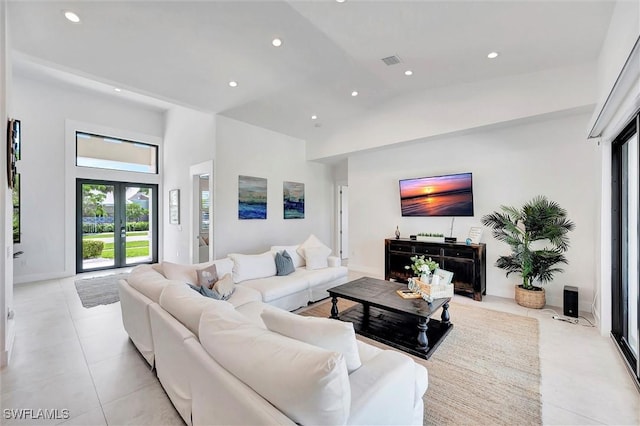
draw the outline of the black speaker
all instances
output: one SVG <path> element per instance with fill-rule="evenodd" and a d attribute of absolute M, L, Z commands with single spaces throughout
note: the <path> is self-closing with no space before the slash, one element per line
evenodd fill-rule
<path fill-rule="evenodd" d="M 578 288 L 574 286 L 564 286 L 564 298 L 563 296 L 564 315 L 566 316 L 578 318 Z"/>

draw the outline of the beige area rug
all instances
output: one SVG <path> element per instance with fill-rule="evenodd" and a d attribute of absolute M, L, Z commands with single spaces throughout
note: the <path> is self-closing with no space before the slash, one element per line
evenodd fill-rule
<path fill-rule="evenodd" d="M 417 362 L 425 366 L 429 374 L 429 386 L 424 398 L 425 408 L 424 425 L 540 425 L 542 421 L 541 414 L 539 342 L 539 329 L 537 319 L 455 303 L 455 299 L 450 305 L 451 321 L 455 326 L 429 360 L 412 357 Z M 329 317 L 331 305 L 330 301 L 324 301 L 299 311 L 300 315 Z M 339 310 L 343 310 L 354 304 L 351 302 L 339 300 Z M 358 336 L 362 340 L 379 347 L 391 349 L 383 344 Z"/>

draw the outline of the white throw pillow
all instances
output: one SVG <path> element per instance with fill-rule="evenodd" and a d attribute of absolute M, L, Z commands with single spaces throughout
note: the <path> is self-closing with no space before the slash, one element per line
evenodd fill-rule
<path fill-rule="evenodd" d="M 305 259 L 297 251 L 299 245 L 292 245 L 290 246 L 272 246 L 270 249 L 274 256 L 278 252 L 287 251 L 287 252 L 291 258 L 295 268 L 299 268 L 300 267 L 305 266 Z"/>
<path fill-rule="evenodd" d="M 166 262 L 162 262 L 162 268 L 164 275 L 167 279 L 172 280 L 180 281 L 194 285 L 198 285 L 198 279 L 195 265 L 184 265 L 164 261 Z"/>
<path fill-rule="evenodd" d="M 235 288 L 235 284 L 233 281 L 231 274 L 226 274 L 214 284 L 213 289 L 217 291 L 225 300 L 234 292 Z"/>
<path fill-rule="evenodd" d="M 330 254 L 332 249 L 330 249 L 318 239 L 315 235 L 311 234 L 297 249 L 296 252 L 306 260 L 306 256 L 305 251 L 307 248 L 314 247 L 324 247 L 328 249 Z"/>
<path fill-rule="evenodd" d="M 312 270 L 326 268 L 328 267 L 328 257 L 331 253 L 331 249 L 324 247 L 309 247 L 305 248 L 306 268 L 308 270 Z"/>
<path fill-rule="evenodd" d="M 237 283 L 251 279 L 271 277 L 276 275 L 276 268 L 273 254 L 269 251 L 264 253 L 256 255 L 236 254 L 229 254 L 228 257 L 232 259 L 234 263 L 233 270 L 233 279 L 235 283 Z"/>
<path fill-rule="evenodd" d="M 267 307 L 261 314 L 262 319 L 268 329 L 291 338 L 311 344 L 334 352 L 338 352 L 344 355 L 347 367 L 349 373 L 359 368 L 361 364 L 354 328 L 352 323 L 327 318 L 309 317 L 300 316 L 277 308 Z"/>
<path fill-rule="evenodd" d="M 220 365 L 263 397 L 296 423 L 306 425 L 335 425 L 346 424 L 349 417 L 351 401 L 351 391 L 347 369 L 343 355 L 283 336 L 253 324 L 239 312 L 217 305 L 204 311 L 200 320 L 199 337 L 202 346 Z"/>

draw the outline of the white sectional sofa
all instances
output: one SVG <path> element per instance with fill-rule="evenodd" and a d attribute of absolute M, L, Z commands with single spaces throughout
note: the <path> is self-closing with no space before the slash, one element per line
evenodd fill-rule
<path fill-rule="evenodd" d="M 184 280 L 164 277 L 162 265 L 144 265 L 135 268 L 127 279 L 119 282 L 123 322 L 132 341 L 150 365 L 155 367 L 159 380 L 179 413 L 188 425 L 219 424 L 422 424 L 423 412 L 422 398 L 427 388 L 427 370 L 400 352 L 383 350 L 359 341 L 353 347 L 361 365 L 352 371 L 346 367 L 352 355 L 268 330 L 263 319 L 266 311 L 285 316 L 285 323 L 301 329 L 296 323 L 299 317 L 279 308 L 296 307 L 326 295 L 326 289 L 346 281 L 346 269 L 340 266 L 329 266 L 315 270 L 306 270 L 300 266 L 290 275 L 241 279 L 256 273 L 241 269 L 260 259 L 245 258 L 241 255 L 214 261 L 219 274 L 232 273 L 239 280 L 231 297 L 226 302 L 207 298 L 187 286 Z M 208 264 L 181 266 L 188 275 Z M 337 333 L 321 331 L 322 339 Z M 320 319 L 323 328 L 326 321 L 337 326 L 336 321 Z"/>

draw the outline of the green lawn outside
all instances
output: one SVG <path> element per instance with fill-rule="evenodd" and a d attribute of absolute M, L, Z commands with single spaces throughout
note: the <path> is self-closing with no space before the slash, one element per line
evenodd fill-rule
<path fill-rule="evenodd" d="M 143 240 L 141 241 L 131 241 L 126 243 L 126 248 L 128 249 L 133 248 L 137 248 L 148 247 L 149 243 L 148 241 Z M 105 250 L 109 250 L 113 251 L 114 247 L 114 243 L 110 242 L 108 243 L 104 243 L 103 251 Z"/>
<path fill-rule="evenodd" d="M 145 240 L 139 241 L 128 241 L 126 244 L 126 258 L 136 257 L 149 256 L 149 241 Z M 114 242 L 106 242 L 103 246 L 102 254 L 101 254 L 100 258 L 110 259 L 114 258 Z M 99 241 L 99 238 L 91 238 Z"/>
<path fill-rule="evenodd" d="M 100 233 L 98 234 L 83 234 L 83 239 L 98 239 L 113 238 L 114 234 L 115 233 Z M 150 231 L 133 231 L 125 233 L 127 237 L 132 236 L 147 236 L 149 232 Z"/>
<path fill-rule="evenodd" d="M 148 245 L 144 247 L 127 247 L 126 252 L 126 258 L 149 256 L 149 249 Z M 114 252 L 113 248 L 109 249 L 104 248 L 102 252 L 101 258 L 110 259 L 114 259 Z"/>

